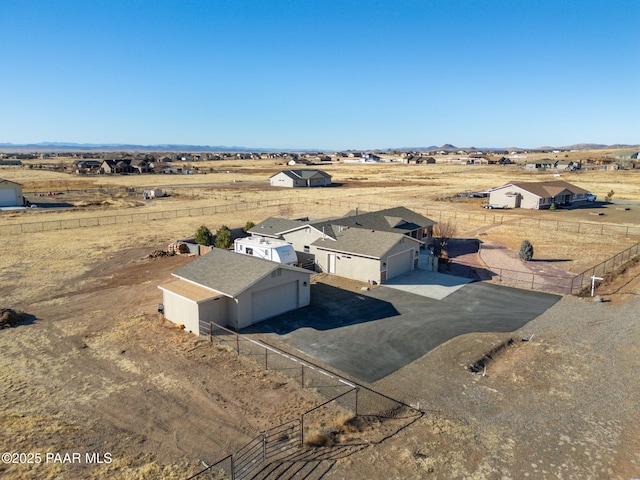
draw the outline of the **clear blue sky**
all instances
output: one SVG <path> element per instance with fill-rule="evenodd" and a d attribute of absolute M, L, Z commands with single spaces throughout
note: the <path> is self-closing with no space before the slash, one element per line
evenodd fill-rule
<path fill-rule="evenodd" d="M 0 142 L 24 143 L 47 142 L 226 145 L 272 148 L 365 149 L 451 144 L 468 147 L 559 146 L 577 143 L 640 143 L 640 0 L 477 0 L 361 1 L 339 0 L 81 0 L 0 0 Z"/>

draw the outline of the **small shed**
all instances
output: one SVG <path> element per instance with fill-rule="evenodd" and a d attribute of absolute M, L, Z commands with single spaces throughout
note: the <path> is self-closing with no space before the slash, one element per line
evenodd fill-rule
<path fill-rule="evenodd" d="M 197 335 L 208 335 L 210 322 L 238 330 L 280 314 L 309 305 L 310 299 L 310 271 L 274 262 L 221 249 L 214 248 L 209 252 L 171 274 L 176 278 L 159 286 L 163 293 L 164 316 L 172 322 L 184 325 L 185 329 Z"/>
<path fill-rule="evenodd" d="M 0 207 L 13 207 L 17 206 L 21 207 L 24 206 L 24 199 L 22 189 L 22 185 L 5 179 L 0 179 Z"/>

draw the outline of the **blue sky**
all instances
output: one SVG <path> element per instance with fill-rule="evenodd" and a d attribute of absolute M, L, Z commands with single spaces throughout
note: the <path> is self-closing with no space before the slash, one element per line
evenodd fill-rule
<path fill-rule="evenodd" d="M 24 143 L 41 142 L 232 145 L 254 148 L 364 149 L 442 145 L 489 147 L 566 145 L 580 142 L 640 144 L 640 0 L 579 1 L 513 0 L 436 1 L 264 0 L 146 0 L 0 0 L 0 142 Z"/>

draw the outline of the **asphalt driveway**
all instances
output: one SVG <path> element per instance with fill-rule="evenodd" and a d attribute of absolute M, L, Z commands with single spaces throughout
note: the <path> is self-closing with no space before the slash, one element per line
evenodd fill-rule
<path fill-rule="evenodd" d="M 440 300 L 382 286 L 367 292 L 352 292 L 323 284 L 316 284 L 312 294 L 312 304 L 308 307 L 284 314 L 246 329 L 242 333 L 270 333 L 278 341 L 283 342 L 361 381 L 372 383 L 417 359 L 439 345 L 459 335 L 474 332 L 507 332 L 517 330 L 555 304 L 561 297 L 556 295 L 529 291 L 483 283 L 472 283 L 462 287 Z"/>

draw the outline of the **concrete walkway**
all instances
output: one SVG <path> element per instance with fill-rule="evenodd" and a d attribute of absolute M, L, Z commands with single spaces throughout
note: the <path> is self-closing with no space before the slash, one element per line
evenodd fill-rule
<path fill-rule="evenodd" d="M 465 278 L 419 269 L 418 269 L 394 278 L 384 283 L 384 286 L 389 288 L 403 291 L 437 300 L 441 300 L 445 298 L 466 285 L 473 280 Z"/>

